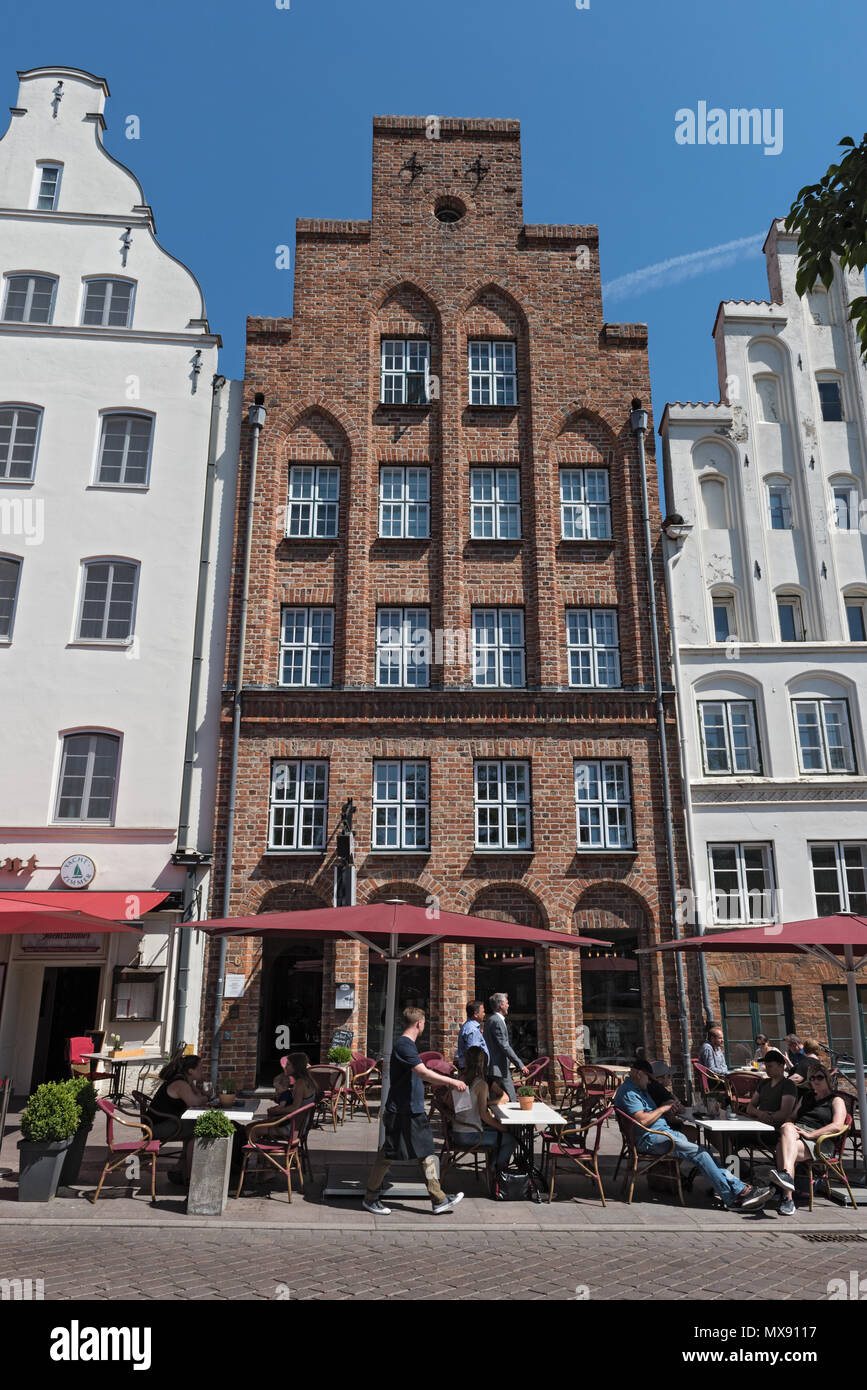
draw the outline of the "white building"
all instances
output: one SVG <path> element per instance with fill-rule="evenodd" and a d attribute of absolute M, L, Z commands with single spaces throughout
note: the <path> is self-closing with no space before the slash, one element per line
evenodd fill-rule
<path fill-rule="evenodd" d="M 847 304 L 864 291 L 863 277 L 838 271 L 828 292 L 820 286 L 804 298 L 796 295 L 797 240 L 775 221 L 765 244 L 771 301 L 722 303 L 714 325 L 721 404 L 668 404 L 661 423 L 668 511 L 666 546 L 696 902 L 684 918 L 708 926 L 804 919 L 841 909 L 867 910 L 867 477 L 867 380 Z M 779 1039 L 790 1029 L 851 1054 L 845 995 L 833 973 L 805 957 L 708 957 L 710 1007 L 726 1028 L 729 1049 L 750 1046 L 757 1030 Z"/>
<path fill-rule="evenodd" d="M 238 437 L 241 385 L 216 378 L 220 340 L 209 328 L 199 283 L 156 239 L 153 216 L 137 179 L 102 147 L 106 81 L 79 70 L 51 67 L 21 72 L 18 99 L 0 146 L 0 706 L 4 723 L 0 792 L 0 894 L 39 894 L 55 905 L 143 921 L 143 935 L 0 936 L 0 1075 L 12 1074 L 17 1093 L 62 1070 L 64 1040 L 93 1028 L 118 1033 L 126 1047 L 163 1047 L 198 1036 L 203 938 L 172 926 L 206 901 Z"/>

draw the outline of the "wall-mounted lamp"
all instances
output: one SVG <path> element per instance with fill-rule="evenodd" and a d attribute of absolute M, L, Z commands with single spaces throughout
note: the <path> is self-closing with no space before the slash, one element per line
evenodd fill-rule
<path fill-rule="evenodd" d="M 684 541 L 693 528 L 691 524 L 686 523 L 681 515 L 677 512 L 668 514 L 662 524 L 662 531 L 670 541 L 677 542 Z"/>

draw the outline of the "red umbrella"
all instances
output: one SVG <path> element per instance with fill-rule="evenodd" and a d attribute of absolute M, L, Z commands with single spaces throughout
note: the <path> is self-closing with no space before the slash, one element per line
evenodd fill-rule
<path fill-rule="evenodd" d="M 821 918 L 804 920 L 786 924 L 715 932 L 668 942 L 658 946 L 640 948 L 639 954 L 671 950 L 749 953 L 800 953 L 811 954 L 844 974 L 850 1013 L 859 1107 L 862 1129 L 867 1115 L 867 1091 L 857 990 L 857 975 L 867 967 L 867 918 L 854 914 L 841 913 Z M 862 1161 L 867 1177 L 867 1154 L 862 1145 Z"/>
<path fill-rule="evenodd" d="M 140 931 L 138 927 L 129 922 L 118 922 L 85 912 L 55 908 L 39 903 L 25 903 L 22 896 L 16 900 L 0 897 L 0 934 L 55 934 Z"/>

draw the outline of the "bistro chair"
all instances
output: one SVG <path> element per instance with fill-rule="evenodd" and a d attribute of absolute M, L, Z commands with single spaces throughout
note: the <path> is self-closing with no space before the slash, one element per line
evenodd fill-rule
<path fill-rule="evenodd" d="M 673 1163 L 679 1202 L 684 1207 L 684 1202 L 679 1162 L 675 1150 L 674 1138 L 659 1131 L 653 1131 L 619 1109 L 615 1109 L 615 1115 L 623 1141 L 622 1157 L 627 1156 L 628 1166 L 624 1178 L 624 1185 L 628 1190 L 627 1204 L 631 1204 L 636 1180 L 641 1174 L 647 1175 L 661 1163 L 669 1169 Z M 645 1133 L 651 1133 L 667 1141 L 668 1148 L 660 1153 L 642 1153 L 637 1148 L 638 1131 Z M 619 1158 L 615 1173 L 615 1181 L 620 1164 Z"/>
<path fill-rule="evenodd" d="M 161 1141 L 153 1139 L 152 1131 L 148 1123 L 122 1118 L 113 1102 L 99 1098 L 96 1105 L 105 1113 L 108 1155 L 92 1200 L 95 1205 L 100 1193 L 105 1176 L 129 1160 L 140 1155 L 151 1159 L 151 1205 L 155 1204 L 155 1189 L 156 1163 L 161 1151 Z M 141 1131 L 139 1140 L 118 1142 L 114 1136 L 114 1124 Z M 113 1163 L 113 1155 L 119 1155 Z"/>
<path fill-rule="evenodd" d="M 308 1072 L 316 1085 L 318 1093 L 316 1104 L 316 1120 L 320 1119 L 326 1114 L 330 1113 L 335 1133 L 338 1126 L 338 1111 L 341 1101 L 341 1094 L 347 1081 L 343 1067 L 322 1064 L 309 1067 Z"/>
<path fill-rule="evenodd" d="M 550 1171 L 550 1179 L 548 1201 L 553 1199 L 558 1159 L 572 1165 L 597 1184 L 603 1207 L 606 1206 L 604 1191 L 598 1165 L 598 1158 L 603 1124 L 614 1114 L 613 1107 L 609 1106 L 588 1123 L 583 1125 L 571 1124 L 562 1127 L 557 1134 L 553 1135 L 547 1147 L 546 1156 Z M 592 1129 L 596 1131 L 591 1145 L 589 1134 Z"/>
<path fill-rule="evenodd" d="M 541 1093 L 543 1089 L 547 1098 L 550 1092 L 547 1076 L 551 1058 L 545 1056 L 534 1059 L 529 1065 L 527 1075 L 519 1078 L 518 1084 L 533 1087 L 534 1097 L 537 1101 L 541 1101 Z"/>
<path fill-rule="evenodd" d="M 236 1199 L 240 1197 L 246 1174 L 249 1157 L 254 1154 L 259 1155 L 277 1171 L 286 1175 L 288 1199 L 292 1203 L 292 1167 L 296 1169 L 301 1189 L 304 1185 L 304 1163 L 305 1155 L 303 1144 L 317 1109 L 317 1102 L 312 1100 L 289 1115 L 253 1124 L 248 1131 L 248 1141 L 243 1147 L 242 1166 L 237 1190 L 234 1195 Z M 288 1124 L 288 1135 L 277 1132 Z"/>
<path fill-rule="evenodd" d="M 442 1059 L 438 1060 L 434 1058 L 429 1063 L 425 1063 L 429 1070 L 445 1076 L 452 1076 L 456 1074 L 456 1070 L 453 1064 Z M 444 1093 L 449 1089 L 443 1086 L 438 1087 L 436 1083 L 426 1082 L 431 1088 L 431 1104 L 429 1108 L 429 1118 L 433 1116 L 434 1107 L 434 1097 L 439 1093 Z"/>
<path fill-rule="evenodd" d="M 735 1073 L 728 1078 L 731 1097 L 735 1112 L 745 1111 L 750 1102 L 758 1084 L 759 1078 L 756 1074 L 749 1075 Z"/>
<path fill-rule="evenodd" d="M 84 1054 L 96 1051 L 92 1038 L 88 1035 L 69 1038 L 65 1046 L 65 1057 L 72 1077 L 85 1076 L 94 1083 L 101 1080 L 113 1081 L 114 1077 L 112 1071 L 102 1072 L 97 1071 L 97 1063 L 95 1059 L 85 1060 Z"/>
<path fill-rule="evenodd" d="M 364 1109 L 369 1123 L 372 1119 L 367 1102 L 367 1094 L 375 1080 L 378 1081 L 378 1065 L 375 1059 L 354 1053 L 350 1065 L 351 1073 L 349 1085 L 342 1089 L 342 1121 L 345 1122 L 347 1102 L 350 1107 L 350 1118 L 354 1117 L 356 1105 L 361 1104 Z"/>
<path fill-rule="evenodd" d="M 844 1127 L 832 1133 L 820 1137 L 816 1142 L 816 1157 L 795 1164 L 795 1170 L 806 1169 L 809 1177 L 809 1209 L 812 1213 L 814 1206 L 814 1180 L 824 1181 L 828 1198 L 832 1199 L 830 1180 L 832 1176 L 844 1186 L 853 1207 L 858 1208 L 845 1173 L 843 1161 L 843 1152 L 853 1125 L 853 1116 L 847 1113 L 847 1122 Z"/>
<path fill-rule="evenodd" d="M 705 1100 L 709 1098 L 719 1098 L 721 1103 L 725 1103 L 735 1108 L 731 1085 L 729 1078 L 710 1070 L 693 1057 L 692 1062 L 697 1077 L 699 1088 Z"/>
<path fill-rule="evenodd" d="M 571 1108 L 579 1103 L 579 1098 L 584 1090 L 584 1084 L 579 1072 L 579 1066 L 576 1059 L 564 1054 L 556 1055 L 554 1059 L 560 1069 L 563 1087 L 563 1093 L 559 1101 L 560 1108 Z"/>
<path fill-rule="evenodd" d="M 444 1061 L 444 1054 L 437 1051 L 427 1051 L 419 1054 L 420 1059 L 423 1064 L 427 1066 L 432 1061 Z"/>

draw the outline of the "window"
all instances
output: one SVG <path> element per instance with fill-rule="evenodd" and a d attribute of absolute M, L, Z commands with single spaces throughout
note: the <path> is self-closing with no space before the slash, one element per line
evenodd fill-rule
<path fill-rule="evenodd" d="M 511 406 L 517 404 L 516 343 L 504 341 L 477 341 L 468 341 L 469 405 L 484 405 Z"/>
<path fill-rule="evenodd" d="M 791 529 L 793 525 L 793 517 L 791 501 L 791 489 L 789 484 L 775 482 L 767 484 L 767 491 L 769 522 L 770 529 L 777 530 Z"/>
<path fill-rule="evenodd" d="M 726 530 L 729 526 L 725 480 L 719 478 L 707 477 L 701 480 L 700 488 L 705 528 L 709 530 Z"/>
<path fill-rule="evenodd" d="M 823 421 L 836 422 L 844 420 L 840 383 L 836 379 L 817 382 L 822 417 Z"/>
<path fill-rule="evenodd" d="M 867 601 L 863 598 L 852 598 L 846 600 L 845 606 L 849 638 L 853 641 L 867 641 L 867 623 L 865 623 L 865 605 Z"/>
<path fill-rule="evenodd" d="M 718 597 L 713 600 L 712 609 L 714 636 L 714 642 L 725 642 L 737 635 L 737 627 L 734 600 L 730 597 Z"/>
<path fill-rule="evenodd" d="M 140 487 L 146 486 L 148 482 L 153 423 L 150 417 L 138 415 L 106 414 L 102 418 L 97 477 L 97 483 L 101 485 L 135 486 Z"/>
<path fill-rule="evenodd" d="M 627 761 L 575 761 L 574 768 L 577 832 L 578 849 L 600 848 L 623 849 L 633 847 L 630 772 Z"/>
<path fill-rule="evenodd" d="M 134 294 L 134 284 L 130 281 L 106 279 L 93 279 L 85 282 L 82 321 L 83 325 L 126 328 L 131 326 L 132 310 Z"/>
<path fill-rule="evenodd" d="M 525 646 L 523 610 L 516 608 L 476 608 L 472 612 L 474 663 L 474 685 L 481 686 L 521 687 L 525 685 Z"/>
<path fill-rule="evenodd" d="M 161 985 L 166 972 L 162 969 L 150 971 L 131 967 L 115 967 L 113 981 L 111 1021 L 122 1021 L 135 1020 L 156 1022 L 160 1020 L 159 1001 Z"/>
<path fill-rule="evenodd" d="M 332 682 L 334 633 L 334 609 L 330 607 L 284 607 L 281 614 L 280 683 L 287 686 L 331 687 Z"/>
<path fill-rule="evenodd" d="M 835 522 L 837 529 L 846 531 L 857 528 L 859 511 L 857 490 L 849 484 L 835 484 L 833 488 L 834 512 Z"/>
<path fill-rule="evenodd" d="M 471 535 L 473 539 L 517 539 L 521 538 L 520 476 L 519 469 L 472 469 L 470 474 L 471 494 Z"/>
<path fill-rule="evenodd" d="M 783 594 L 777 597 L 778 616 L 780 629 L 780 639 L 784 642 L 799 642 L 805 640 L 805 631 L 800 596 Z"/>
<path fill-rule="evenodd" d="M 710 844 L 708 850 L 712 897 L 713 920 L 718 924 L 741 924 L 775 921 L 775 901 L 771 844 Z"/>
<path fill-rule="evenodd" d="M 372 849 L 420 850 L 428 848 L 430 799 L 429 788 L 429 765 L 427 761 L 375 760 L 373 766 L 373 824 Z"/>
<path fill-rule="evenodd" d="M 13 557 L 0 556 L 0 641 L 11 641 L 21 569 L 21 561 Z"/>
<path fill-rule="evenodd" d="M 595 540 L 612 538 L 608 471 L 604 469 L 560 469 L 561 532 L 563 540 Z"/>
<path fill-rule="evenodd" d="M 295 760 L 272 763 L 269 817 L 268 848 L 280 850 L 324 850 L 326 842 L 328 779 L 328 763 L 324 761 L 309 761 Z"/>
<path fill-rule="evenodd" d="M 0 481 L 31 481 L 34 473 L 42 411 L 28 407 L 4 404 L 0 409 Z"/>
<path fill-rule="evenodd" d="M 380 608 L 377 613 L 376 657 L 377 661 L 377 686 L 427 687 L 429 683 L 430 663 L 430 621 L 428 608 Z"/>
<path fill-rule="evenodd" d="M 50 324 L 53 316 L 55 294 L 57 282 L 54 278 L 35 275 L 17 275 L 7 277 L 7 284 L 3 318 L 7 322 L 37 323 Z"/>
<path fill-rule="evenodd" d="M 474 768 L 475 794 L 475 819 L 476 847 L 480 849 L 529 849 L 531 845 L 531 802 L 529 761 L 477 761 Z"/>
<path fill-rule="evenodd" d="M 80 733 L 64 737 L 56 820 L 94 821 L 109 822 L 112 816 L 117 780 L 120 740 L 117 736 L 92 733 Z"/>
<path fill-rule="evenodd" d="M 57 207 L 61 175 L 61 166 L 57 165 L 44 164 L 37 166 L 37 174 L 38 184 L 36 194 L 36 209 L 42 211 L 54 211 Z"/>
<path fill-rule="evenodd" d="M 617 612 L 612 609 L 568 609 L 566 613 L 569 685 L 576 686 L 618 687 L 621 679 Z"/>
<path fill-rule="evenodd" d="M 855 772 L 855 764 L 847 700 L 792 700 L 797 735 L 800 769 L 803 773 L 824 772 Z"/>
<path fill-rule="evenodd" d="M 867 845 L 859 843 L 832 843 L 814 843 L 809 846 L 817 911 L 818 917 L 844 912 L 867 913 Z"/>
<path fill-rule="evenodd" d="M 784 1040 L 793 1027 L 793 1015 L 790 988 L 720 989 L 720 1001 L 726 1053 L 731 1065 L 752 1062 L 755 1049 L 755 1038 L 761 1032 L 785 1052 Z"/>
<path fill-rule="evenodd" d="M 854 1040 L 852 1030 L 851 1016 L 846 988 L 833 985 L 823 985 L 823 994 L 829 1044 L 835 1064 L 839 1058 L 854 1058 Z M 862 1052 L 867 1055 L 867 1029 L 865 1029 L 865 1015 L 867 1015 L 867 984 L 856 985 L 861 1031 Z M 852 1072 L 849 1079 L 854 1079 Z"/>
<path fill-rule="evenodd" d="M 88 561 L 84 566 L 84 579 L 80 614 L 76 636 L 78 640 L 92 641 L 125 642 L 133 635 L 138 569 L 136 564 L 111 560 Z"/>
<path fill-rule="evenodd" d="M 340 471 L 337 467 L 295 466 L 290 468 L 287 534 L 290 538 L 332 538 L 338 535 L 338 512 Z"/>
<path fill-rule="evenodd" d="M 762 770 L 757 736 L 755 704 L 748 700 L 698 701 L 704 769 L 707 774 L 760 774 Z"/>
<path fill-rule="evenodd" d="M 428 403 L 429 398 L 430 344 L 427 340 L 381 339 L 381 403 L 390 405 L 401 404 L 415 405 Z"/>
<path fill-rule="evenodd" d="M 430 469 L 426 467 L 381 467 L 379 481 L 379 533 L 381 537 L 398 538 L 427 538 L 430 534 Z"/>

